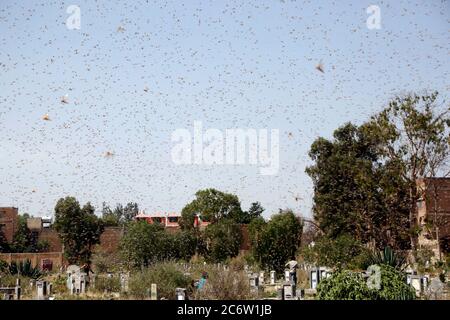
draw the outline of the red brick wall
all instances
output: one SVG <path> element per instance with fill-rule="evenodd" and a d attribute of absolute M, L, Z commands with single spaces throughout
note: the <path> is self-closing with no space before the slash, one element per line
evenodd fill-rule
<path fill-rule="evenodd" d="M 18 209 L 13 207 L 0 207 L 0 226 L 1 230 L 4 234 L 8 242 L 12 242 L 13 238 L 14 235 L 18 228 Z"/>
<path fill-rule="evenodd" d="M 52 252 L 61 252 L 62 250 L 62 245 L 61 240 L 57 232 L 52 228 L 42 228 L 40 232 L 38 238 L 39 241 L 47 241 L 49 244 L 49 251 Z"/>
<path fill-rule="evenodd" d="M 101 245 L 97 246 L 97 250 L 101 250 L 107 252 L 113 252 L 118 250 L 119 243 L 123 235 L 123 231 L 122 227 L 105 227 L 105 229 L 100 238 L 100 244 Z"/>
<path fill-rule="evenodd" d="M 4 253 L 0 254 L 0 260 L 3 260 L 9 263 L 13 261 L 19 262 L 22 261 L 30 260 L 33 266 L 37 266 L 42 269 L 42 260 L 52 260 L 53 270 L 57 270 L 62 266 L 64 262 L 63 255 L 61 252 L 48 252 L 46 253 Z"/>

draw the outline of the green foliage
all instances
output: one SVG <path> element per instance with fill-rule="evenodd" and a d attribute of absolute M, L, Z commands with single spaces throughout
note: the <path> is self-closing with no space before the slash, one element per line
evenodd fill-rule
<path fill-rule="evenodd" d="M 32 278 L 33 279 L 39 279 L 42 275 L 42 274 L 41 270 L 37 267 L 32 267 L 32 263 L 28 258 L 25 262 L 21 261 L 18 263 L 15 261 L 11 262 L 8 268 L 8 270 L 9 274 L 14 275 L 19 275 Z"/>
<path fill-rule="evenodd" d="M 0 253 L 10 252 L 10 247 L 5 235 L 4 234 L 1 227 L 0 228 Z"/>
<path fill-rule="evenodd" d="M 325 236 L 318 239 L 313 246 L 303 248 L 302 254 L 306 262 L 318 266 L 325 266 L 338 269 L 358 269 L 366 253 L 366 249 L 360 242 L 349 235 L 344 234 L 339 236 L 335 239 L 331 239 Z"/>
<path fill-rule="evenodd" d="M 172 233 L 167 232 L 161 224 L 150 224 L 144 221 L 136 221 L 129 224 L 125 234 L 120 243 L 120 254 L 129 268 L 133 268 L 147 266 L 158 261 L 169 260 L 189 260 L 195 253 L 197 246 L 198 236 L 196 231 L 190 230 Z"/>
<path fill-rule="evenodd" d="M 402 163 L 393 161 L 381 161 L 381 155 L 377 153 L 378 141 L 373 137 L 372 132 L 349 123 L 334 131 L 332 142 L 323 138 L 319 138 L 313 143 L 309 154 L 315 164 L 305 170 L 313 180 L 314 188 L 314 218 L 323 233 L 330 239 L 334 239 L 344 234 L 352 234 L 355 239 L 363 243 L 374 241 L 378 247 L 383 247 L 389 244 L 393 243 L 395 247 L 404 247 L 409 245 L 409 236 L 408 231 L 409 225 L 408 186 L 401 175 L 402 169 Z"/>
<path fill-rule="evenodd" d="M 158 294 L 159 298 L 175 299 L 175 289 L 179 287 L 186 288 L 191 284 L 193 279 L 186 275 L 173 263 L 169 263 L 167 262 L 163 263 L 159 262 L 140 272 L 134 274 L 130 277 L 129 286 L 130 293 L 133 297 L 140 298 L 148 298 L 152 282 L 157 285 Z"/>
<path fill-rule="evenodd" d="M 416 183 L 417 178 L 438 176 L 441 171 L 448 170 L 448 163 L 450 143 L 450 123 L 448 103 L 444 100 L 439 100 L 437 91 L 427 95 L 409 94 L 393 99 L 387 108 L 380 113 L 372 117 L 369 122 L 363 125 L 364 134 L 370 135 L 376 147 L 376 152 L 383 162 L 399 164 L 397 172 L 407 186 L 407 202 L 410 218 L 409 225 L 411 246 L 415 247 L 417 238 L 417 223 L 415 217 L 417 200 L 421 195 L 417 192 Z"/>
<path fill-rule="evenodd" d="M 182 215 L 180 225 L 183 229 L 189 229 L 193 228 L 194 220 L 195 215 L 199 215 L 204 221 L 216 222 L 223 218 L 229 218 L 239 223 L 241 223 L 248 220 L 246 213 L 242 211 L 239 199 L 236 195 L 222 192 L 215 189 L 198 190 L 195 195 L 197 197 L 193 201 L 185 206 L 182 210 Z"/>
<path fill-rule="evenodd" d="M 13 237 L 13 240 L 10 246 L 10 251 L 19 253 L 24 252 L 46 252 L 49 246 L 49 243 L 45 241 L 38 241 L 38 237 L 36 233 L 31 232 L 27 224 L 27 219 L 31 217 L 27 214 L 23 214 L 18 216 L 18 228 Z"/>
<path fill-rule="evenodd" d="M 282 271 L 286 262 L 295 258 L 297 250 L 300 244 L 303 225 L 299 218 L 295 216 L 291 210 L 281 211 L 279 213 L 271 217 L 270 221 L 266 223 L 263 219 L 256 219 L 249 224 L 249 234 L 252 244 L 252 252 L 256 259 L 262 267 L 271 270 Z"/>
<path fill-rule="evenodd" d="M 125 207 L 121 204 L 117 204 L 115 208 L 112 210 L 109 205 L 103 202 L 102 209 L 102 220 L 105 226 L 114 226 L 125 225 L 130 222 L 134 220 L 134 218 L 139 212 L 139 207 L 137 203 L 132 202 L 128 203 Z"/>
<path fill-rule="evenodd" d="M 367 285 L 367 281 L 361 273 L 357 273 L 347 270 L 343 270 L 336 272 L 329 278 L 321 280 L 317 288 L 317 298 L 323 300 L 410 300 L 415 299 L 415 293 L 413 288 L 406 283 L 405 275 L 391 266 L 384 264 L 380 266 L 380 272 L 381 280 L 379 289 L 370 289 Z"/>
<path fill-rule="evenodd" d="M 95 209 L 88 202 L 82 209 L 75 197 L 66 197 L 59 200 L 55 207 L 55 228 L 61 238 L 64 245 L 65 255 L 69 263 L 84 263 L 88 262 L 92 253 L 92 247 L 100 242 L 100 236 L 104 229 L 102 222 L 94 215 Z"/>
<path fill-rule="evenodd" d="M 393 249 L 389 247 L 385 247 L 383 251 L 372 251 L 368 257 L 363 267 L 365 269 L 371 265 L 387 265 L 392 267 L 400 271 L 403 271 L 407 264 L 406 257 L 402 254 L 397 253 Z"/>
<path fill-rule="evenodd" d="M 0 260 L 0 273 L 4 273 L 7 272 L 8 268 L 9 268 L 9 264 L 5 261 L 4 260 Z"/>
<path fill-rule="evenodd" d="M 247 224 L 251 223 L 254 219 L 260 218 L 265 209 L 263 208 L 259 202 L 253 202 L 250 207 L 248 211 L 243 214 L 241 218 L 237 222 L 244 224 Z"/>
<path fill-rule="evenodd" d="M 203 253 L 207 260 L 214 262 L 222 262 L 229 258 L 234 257 L 238 255 L 242 239 L 242 235 L 240 225 L 232 220 L 228 219 L 223 219 L 215 223 L 211 224 L 206 227 L 202 236 L 204 242 Z"/>
<path fill-rule="evenodd" d="M 168 258 L 179 260 L 189 261 L 196 251 L 198 244 L 199 235 L 196 231 L 184 230 L 172 234 L 168 233 L 167 238 L 168 245 L 167 246 L 171 248 L 169 252 Z"/>
<path fill-rule="evenodd" d="M 412 300 L 416 298 L 415 291 L 411 286 L 406 283 L 406 278 L 405 274 L 391 266 L 386 264 L 380 265 L 381 271 L 381 289 L 376 291 L 378 300 Z"/>
<path fill-rule="evenodd" d="M 361 274 L 346 270 L 344 270 L 335 273 L 329 278 L 321 280 L 317 287 L 317 298 L 320 300 L 369 300 L 377 298 L 373 291 L 369 289 L 364 278 Z"/>
<path fill-rule="evenodd" d="M 126 264 L 131 268 L 138 267 L 147 266 L 153 262 L 162 260 L 164 253 L 165 232 L 164 227 L 159 224 L 150 224 L 144 221 L 136 221 L 129 224 L 127 229 L 120 243 L 120 253 Z"/>
<path fill-rule="evenodd" d="M 111 252 L 103 250 L 96 250 L 92 257 L 92 261 L 93 267 L 96 273 L 103 273 L 108 272 L 115 271 L 121 267 L 121 261 L 119 255 L 116 251 Z"/>

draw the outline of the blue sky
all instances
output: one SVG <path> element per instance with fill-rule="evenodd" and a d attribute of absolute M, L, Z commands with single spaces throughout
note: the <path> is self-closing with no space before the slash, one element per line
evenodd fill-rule
<path fill-rule="evenodd" d="M 51 214 L 58 198 L 68 195 L 76 196 L 82 202 L 90 201 L 98 208 L 104 200 L 111 204 L 134 201 L 147 211 L 180 211 L 199 189 L 210 187 L 237 194 L 245 210 L 254 201 L 260 201 L 269 215 L 281 208 L 292 208 L 303 215 L 311 216 L 313 184 L 304 171 L 309 164 L 308 151 L 311 144 L 318 136 L 330 137 L 334 129 L 348 121 L 361 123 L 384 106 L 394 95 L 412 91 L 438 90 L 446 99 L 449 92 L 449 31 L 450 3 L 446 1 L 192 1 L 183 4 L 179 1 L 18 1 L 1 0 L 0 8 L 0 206 L 17 206 L 20 210 L 38 216 Z M 261 176 L 256 166 L 176 166 L 171 159 L 171 133 L 178 128 L 192 129 L 195 120 L 202 121 L 204 128 L 280 129 L 280 169 L 277 176 Z M 369 30 L 366 25 L 368 5 L 379 5 L 381 12 L 381 30 Z M 81 30 L 69 30 L 66 26 L 68 5 L 78 5 L 81 11 Z M 314 69 L 319 60 L 324 64 L 325 74 Z M 68 93 L 69 104 L 60 104 L 60 97 Z M 103 156 L 106 150 L 115 153 L 110 159 Z M 296 202 L 292 194 L 299 194 L 304 199 Z M 40 119 L 47 113 L 52 121 Z"/>

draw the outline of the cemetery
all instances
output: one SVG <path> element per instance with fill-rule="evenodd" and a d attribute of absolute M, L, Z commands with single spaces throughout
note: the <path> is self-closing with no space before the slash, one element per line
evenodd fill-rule
<path fill-rule="evenodd" d="M 251 300 L 312 300 L 318 298 L 317 293 L 318 287 L 321 282 L 334 276 L 331 268 L 311 266 L 292 260 L 286 263 L 283 274 L 272 270 L 268 272 L 248 265 L 236 265 L 235 260 L 230 263 L 172 262 L 159 262 L 144 271 L 116 271 L 97 273 L 93 271 L 87 272 L 77 265 L 70 265 L 60 271 L 51 273 L 45 273 L 37 279 L 28 279 L 24 276 L 19 276 L 15 279 L 1 274 L 0 279 L 0 298 L 4 300 L 75 300 L 83 299 L 106 300 L 125 300 L 129 299 L 152 300 L 226 300 L 230 299 Z M 418 274 L 415 270 L 407 269 L 406 274 L 406 285 L 410 286 L 418 299 L 449 299 L 449 288 L 437 277 L 433 277 L 428 274 Z M 206 280 L 204 286 L 200 288 L 198 284 L 203 276 Z M 371 276 L 365 272 L 360 272 L 365 280 Z"/>

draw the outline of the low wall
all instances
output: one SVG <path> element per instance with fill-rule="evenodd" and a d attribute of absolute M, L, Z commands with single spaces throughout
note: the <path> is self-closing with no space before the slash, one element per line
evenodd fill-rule
<path fill-rule="evenodd" d="M 29 260 L 31 261 L 33 267 L 37 267 L 42 268 L 42 264 L 44 260 L 49 260 L 52 262 L 53 270 L 59 269 L 64 263 L 63 252 L 47 252 L 45 253 L 0 253 L 0 260 L 6 261 L 8 263 L 15 261 L 17 262 Z"/>

